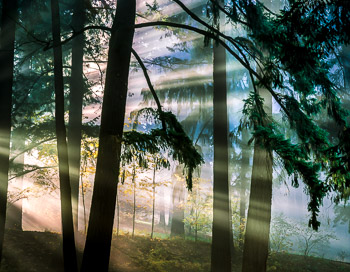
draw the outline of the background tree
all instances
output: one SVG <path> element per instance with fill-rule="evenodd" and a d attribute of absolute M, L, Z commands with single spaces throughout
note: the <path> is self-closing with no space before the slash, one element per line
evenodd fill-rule
<path fill-rule="evenodd" d="M 56 127 L 57 143 L 58 159 L 60 183 L 61 210 L 62 222 L 63 244 L 64 267 L 65 271 L 78 271 L 75 246 L 73 221 L 71 195 L 71 191 L 69 175 L 68 152 L 66 138 L 66 132 L 64 116 L 64 89 L 63 76 L 62 53 L 60 33 L 60 20 L 58 0 L 51 0 L 52 20 L 52 32 L 54 44 L 54 63 L 55 85 L 55 115 Z"/>
<path fill-rule="evenodd" d="M 244 245 L 242 271 L 266 271 L 266 264 L 268 256 L 271 213 L 272 189 L 272 176 L 273 172 L 272 165 L 273 161 L 272 152 L 265 149 L 264 147 L 264 143 L 256 139 L 254 145 L 254 151 L 249 202 Z M 270 93 L 265 89 L 255 89 L 261 97 L 264 103 L 265 117 L 262 124 L 259 123 L 253 124 L 257 126 L 266 126 L 272 117 L 272 98 Z"/>
<path fill-rule="evenodd" d="M 214 143 L 213 176 L 213 225 L 212 234 L 211 267 L 211 271 L 231 271 L 231 258 L 232 242 L 231 215 L 229 195 L 228 172 L 228 126 L 227 103 L 226 52 L 224 47 L 214 42 L 213 49 L 213 117 L 213 139 Z M 224 19 L 219 17 L 217 24 L 219 27 L 224 25 Z M 217 2 L 221 5 L 224 1 Z M 214 8 L 214 12 L 218 12 L 218 10 Z"/>
<path fill-rule="evenodd" d="M 17 17 L 17 1 L 2 1 L 2 7 L 0 41 L 0 60 L 3 65 L 1 66 L 0 71 L 1 76 L 0 81 L 1 90 L 0 95 L 0 117 L 0 166 L 0 195 L 0 265 L 2 254 L 5 226 L 7 202 L 8 180 L 10 145 L 11 123 L 12 97 L 13 80 L 14 60 L 15 28 Z"/>
<path fill-rule="evenodd" d="M 83 97 L 85 87 L 83 75 L 84 41 L 84 34 L 80 34 L 72 40 L 72 64 L 70 84 L 69 110 L 68 143 L 70 180 L 72 192 L 72 207 L 73 211 L 74 227 L 76 231 L 78 230 L 79 212 L 78 212 L 80 165 L 80 160 L 82 132 L 82 119 Z M 73 9 L 72 28 L 76 31 L 83 29 L 85 20 L 85 8 L 83 0 L 73 1 Z"/>

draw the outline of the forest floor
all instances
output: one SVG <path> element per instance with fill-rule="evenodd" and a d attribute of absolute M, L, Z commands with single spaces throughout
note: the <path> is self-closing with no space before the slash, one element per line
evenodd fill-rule
<path fill-rule="evenodd" d="M 111 253 L 110 272 L 147 272 L 155 271 L 176 272 L 180 271 L 189 272 L 210 271 L 210 244 L 206 242 L 185 240 L 181 239 L 162 239 L 156 238 L 151 240 L 149 237 L 141 236 L 136 236 L 132 239 L 129 235 L 121 235 L 113 238 Z M 47 272 L 63 272 L 62 262 L 61 239 L 60 234 L 47 232 L 36 232 L 8 230 L 5 236 L 3 258 L 1 272 Z M 288 254 L 274 254 L 269 258 L 268 265 L 268 271 L 289 272 L 350 272 L 350 264 L 319 258 Z M 240 271 L 241 253 L 237 252 L 234 260 L 233 271 Z M 78 237 L 79 260 L 81 258 L 81 253 L 83 246 L 84 235 Z"/>

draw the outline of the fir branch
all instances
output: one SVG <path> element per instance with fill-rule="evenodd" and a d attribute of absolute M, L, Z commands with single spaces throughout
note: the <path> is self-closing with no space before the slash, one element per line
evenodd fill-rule
<path fill-rule="evenodd" d="M 276 133 L 276 126 L 272 123 L 265 127 L 259 125 L 253 133 L 255 139 L 263 143 L 262 146 L 271 152 L 274 151 L 280 157 L 289 176 L 294 175 L 294 181 L 293 186 L 298 187 L 298 177 L 301 177 L 308 189 L 308 192 L 310 196 L 310 200 L 307 208 L 312 215 L 308 225 L 317 230 L 321 223 L 316 219 L 319 212 L 319 208 L 325 195 L 329 191 L 329 187 L 325 185 L 325 183 L 318 178 L 318 173 L 320 169 L 320 164 L 316 164 L 310 161 L 309 160 L 309 152 L 304 149 L 302 145 L 296 145 L 291 143 L 289 139 L 285 139 L 282 134 Z"/>
<path fill-rule="evenodd" d="M 143 62 L 137 53 L 132 47 L 131 50 L 133 55 L 134 55 L 138 62 L 143 72 L 149 88 L 156 103 L 159 113 L 160 119 L 161 117 L 162 126 L 163 130 L 166 130 L 166 123 L 163 117 L 163 112 L 162 107 L 160 103 L 159 99 L 154 89 L 150 79 L 146 68 Z"/>

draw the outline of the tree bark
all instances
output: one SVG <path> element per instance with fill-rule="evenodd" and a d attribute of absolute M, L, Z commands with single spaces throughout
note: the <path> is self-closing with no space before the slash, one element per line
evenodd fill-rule
<path fill-rule="evenodd" d="M 58 160 L 61 201 L 61 215 L 62 223 L 63 245 L 64 269 L 66 271 L 77 271 L 77 263 L 75 246 L 73 220 L 72 213 L 71 190 L 69 177 L 68 152 L 66 138 L 66 130 L 64 116 L 64 90 L 63 75 L 62 52 L 62 48 L 60 44 L 60 17 L 58 0 L 51 0 L 52 22 L 52 27 L 54 51 L 54 68 L 55 102 L 55 117 L 57 141 Z"/>
<path fill-rule="evenodd" d="M 246 198 L 247 182 L 247 178 L 246 176 L 248 172 L 249 166 L 250 153 L 249 149 L 248 144 L 247 144 L 249 140 L 248 132 L 245 128 L 242 133 L 242 143 L 241 147 L 242 153 L 241 167 L 240 180 L 240 212 L 239 210 L 240 216 L 240 220 L 239 241 L 239 245 L 243 250 L 244 232 L 244 227 L 246 223 L 246 215 L 245 217 L 246 211 Z"/>
<path fill-rule="evenodd" d="M 269 241 L 271 214 L 272 184 L 272 154 L 262 147 L 263 143 L 256 142 L 254 146 L 254 151 L 253 164 L 250 195 L 245 237 L 242 270 L 244 272 L 265 272 L 269 246 Z M 272 114 L 272 98 L 268 91 L 263 89 L 259 90 L 260 94 L 264 99 L 264 105 L 265 111 L 270 117 Z"/>
<path fill-rule="evenodd" d="M 25 146 L 25 134 L 23 134 L 23 130 L 17 127 L 16 132 L 12 131 L 12 144 L 11 153 L 17 157 L 12 161 L 16 166 L 13 174 L 23 173 L 24 169 L 24 153 L 20 154 L 23 150 Z M 7 210 L 7 220 L 5 224 L 6 228 L 14 229 L 22 231 L 22 200 L 21 198 L 13 203 L 9 203 Z M 23 187 L 23 175 L 19 175 L 11 184 L 11 186 L 14 191 L 20 192 Z"/>
<path fill-rule="evenodd" d="M 120 184 L 117 184 L 116 202 L 117 212 L 117 236 L 119 236 L 120 226 L 120 211 L 119 200 L 119 196 L 118 185 Z"/>
<path fill-rule="evenodd" d="M 117 9 L 112 29 L 109 47 L 107 71 L 102 110 L 99 143 L 99 149 L 90 215 L 87 237 L 83 258 L 82 271 L 108 271 L 109 259 L 115 209 L 118 177 L 120 165 L 121 143 L 122 138 L 125 114 L 125 108 L 127 96 L 128 80 L 132 43 L 133 39 L 136 9 L 136 0 L 117 0 Z"/>
<path fill-rule="evenodd" d="M 2 3 L 1 30 L 0 37 L 0 116 L 0 264 L 1 266 L 1 261 L 4 237 L 7 202 L 8 180 L 10 145 L 11 123 L 12 97 L 13 78 L 14 58 L 15 29 L 17 14 L 17 0 L 4 0 Z"/>
<path fill-rule="evenodd" d="M 136 211 L 136 186 L 135 177 L 136 173 L 135 172 L 135 168 L 136 166 L 134 165 L 132 177 L 133 193 L 133 210 L 132 227 L 132 238 L 134 238 L 135 231 L 135 227 Z"/>
<path fill-rule="evenodd" d="M 160 192 L 161 192 L 159 208 L 160 209 L 160 213 L 159 226 L 165 227 L 166 226 L 165 219 L 165 205 L 164 200 L 165 202 L 164 197 L 164 187 L 162 187 Z"/>
<path fill-rule="evenodd" d="M 171 237 L 179 236 L 180 237 L 184 237 L 185 233 L 184 224 L 184 193 L 185 195 L 184 185 L 182 181 L 177 179 L 174 174 L 173 179 L 175 179 L 176 180 L 174 186 L 172 197 L 173 207 L 171 225 Z M 177 165 L 175 172 L 175 174 L 181 174 L 181 167 Z"/>
<path fill-rule="evenodd" d="M 80 34 L 73 39 L 72 44 L 72 63 L 70 87 L 69 108 L 68 144 L 69 160 L 69 167 L 70 179 L 72 194 L 72 205 L 74 229 L 78 232 L 79 210 L 78 212 L 79 194 L 80 166 L 81 138 L 82 120 L 82 111 L 84 87 L 83 71 L 84 41 L 84 34 Z M 72 24 L 73 29 L 77 31 L 81 30 L 84 26 L 85 19 L 84 4 L 84 0 L 74 0 L 74 8 Z"/>
<path fill-rule="evenodd" d="M 232 233 L 231 220 L 229 191 L 228 174 L 228 128 L 227 105 L 226 67 L 226 53 L 224 48 L 220 45 L 214 44 L 213 57 L 213 109 L 214 114 L 213 125 L 214 151 L 213 180 L 213 216 L 212 239 L 211 262 L 211 272 L 231 272 L 231 261 Z"/>
<path fill-rule="evenodd" d="M 154 224 L 155 208 L 155 192 L 156 194 L 155 187 L 156 186 L 155 182 L 156 166 L 154 166 L 153 177 L 153 184 L 152 188 L 153 192 L 152 199 L 152 222 L 151 235 L 151 239 L 153 239 L 154 228 Z"/>

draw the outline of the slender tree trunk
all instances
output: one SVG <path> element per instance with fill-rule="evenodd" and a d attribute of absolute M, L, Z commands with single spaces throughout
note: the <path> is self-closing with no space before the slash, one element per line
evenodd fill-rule
<path fill-rule="evenodd" d="M 89 223 L 87 238 L 83 258 L 82 271 L 104 272 L 108 271 L 109 259 L 115 209 L 118 177 L 120 165 L 121 143 L 124 123 L 130 61 L 132 41 L 133 41 L 136 7 L 136 0 L 117 0 L 117 9 L 112 29 L 109 47 L 107 71 L 102 110 L 100 133 L 99 149 Z"/>
<path fill-rule="evenodd" d="M 153 239 L 154 227 L 154 223 L 155 207 L 155 192 L 156 194 L 155 188 L 155 184 L 156 186 L 155 182 L 156 166 L 154 167 L 153 176 L 153 187 L 152 204 L 152 224 L 151 235 L 151 239 Z"/>
<path fill-rule="evenodd" d="M 213 99 L 213 109 L 214 113 L 213 126 L 214 150 L 213 181 L 213 216 L 212 239 L 211 262 L 211 272 L 231 272 L 231 258 L 232 234 L 229 191 L 228 174 L 228 128 L 227 105 L 226 69 L 226 53 L 223 46 L 214 44 L 213 71 L 213 84 L 214 88 Z M 221 5 L 223 1 L 219 1 Z"/>
<path fill-rule="evenodd" d="M 135 228 L 136 211 L 136 191 L 135 174 L 136 176 L 135 169 L 135 165 L 134 165 L 132 181 L 133 187 L 133 211 L 132 228 L 132 238 L 134 238 Z"/>
<path fill-rule="evenodd" d="M 246 196 L 247 182 L 247 178 L 246 176 L 248 172 L 249 166 L 249 162 L 250 154 L 248 144 L 247 144 L 249 140 L 248 132 L 245 128 L 242 133 L 242 143 L 241 147 L 242 153 L 241 167 L 240 180 L 240 212 L 239 210 L 240 218 L 239 240 L 239 245 L 243 250 L 244 232 L 245 227 L 244 229 L 246 218 L 245 216 L 246 212 Z"/>
<path fill-rule="evenodd" d="M 160 212 L 160 216 L 159 225 L 164 227 L 166 226 L 165 219 L 165 211 L 164 194 L 164 188 L 162 187 L 160 192 L 161 192 L 160 200 L 161 202 L 159 206 Z"/>
<path fill-rule="evenodd" d="M 117 197 L 116 201 L 117 211 L 117 236 L 119 236 L 120 224 L 120 213 L 119 198 L 119 192 L 118 183 L 117 186 L 117 193 L 116 197 Z"/>
<path fill-rule="evenodd" d="M 171 236 L 173 237 L 175 236 L 184 237 L 185 233 L 184 224 L 184 206 L 183 208 L 184 200 L 184 193 L 185 195 L 183 182 L 179 180 L 176 180 L 175 183 L 173 191 L 172 200 L 173 198 L 173 208 L 171 224 Z M 178 166 L 176 172 L 180 172 Z"/>
<path fill-rule="evenodd" d="M 69 107 L 68 145 L 69 159 L 69 167 L 70 179 L 72 194 L 72 206 L 74 227 L 75 231 L 78 231 L 78 223 L 79 219 L 78 217 L 79 189 L 80 167 L 81 138 L 82 118 L 82 110 L 84 87 L 83 71 L 84 39 L 84 34 L 80 34 L 72 40 L 72 64 L 70 88 Z M 74 0 L 74 9 L 72 22 L 72 26 L 74 30 L 78 31 L 84 27 L 85 18 L 84 5 L 84 0 Z"/>
<path fill-rule="evenodd" d="M 272 183 L 272 154 L 264 149 L 261 142 L 256 142 L 254 148 L 253 167 L 252 172 L 250 196 L 245 238 L 244 247 L 242 272 L 265 272 L 269 246 L 269 239 L 271 215 Z M 271 116 L 272 114 L 272 99 L 270 94 L 265 89 L 259 90 L 259 91 L 265 102 L 264 107 L 267 114 Z"/>
<path fill-rule="evenodd" d="M 84 216 L 84 232 L 86 235 L 87 231 L 87 226 L 86 211 L 85 199 L 85 195 L 83 185 L 81 188 L 82 200 Z"/>
<path fill-rule="evenodd" d="M 12 97 L 13 76 L 14 60 L 15 27 L 17 15 L 17 0 L 3 0 L 2 3 L 1 29 L 0 38 L 0 117 L 0 264 L 1 266 L 1 261 L 4 237 L 6 216 L 7 202 L 8 180 L 10 145 L 11 123 Z"/>
<path fill-rule="evenodd" d="M 60 20 L 58 0 L 51 0 L 52 22 L 53 41 L 54 49 L 54 70 L 55 92 L 55 115 L 56 127 L 57 143 L 58 159 L 60 184 L 61 204 L 62 231 L 63 235 L 63 246 L 64 268 L 65 271 L 77 271 L 77 263 L 75 246 L 73 220 L 72 214 L 71 191 L 69 177 L 68 154 L 66 139 L 66 130 L 64 116 L 64 91 L 63 76 L 62 53 L 62 49 L 60 43 Z"/>
<path fill-rule="evenodd" d="M 82 175 L 80 175 L 81 177 L 81 191 L 82 199 L 84 220 L 84 232 L 86 236 L 87 230 L 87 222 L 86 213 L 85 196 L 84 187 Z M 84 166 L 83 171 L 86 172 L 86 167 L 87 163 L 85 159 L 84 162 Z"/>
<path fill-rule="evenodd" d="M 195 229 L 195 242 L 197 242 L 198 236 L 198 224 L 196 224 Z"/>
<path fill-rule="evenodd" d="M 195 242 L 197 242 L 198 230 L 198 208 L 196 208 L 195 215 L 196 220 L 195 229 Z"/>

